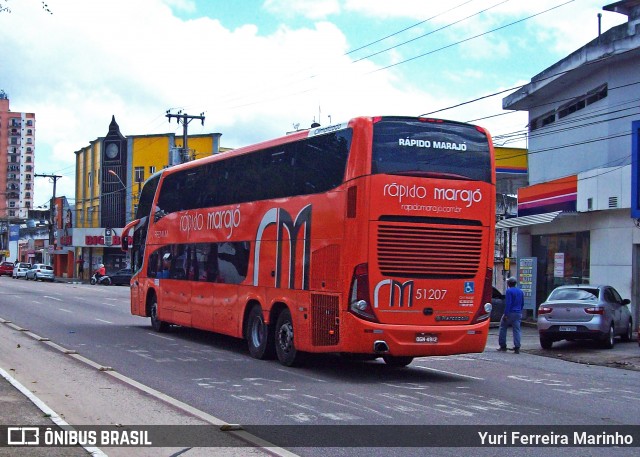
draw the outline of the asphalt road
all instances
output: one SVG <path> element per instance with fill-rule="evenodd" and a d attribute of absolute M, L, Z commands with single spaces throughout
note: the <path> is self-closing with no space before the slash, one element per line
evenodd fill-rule
<path fill-rule="evenodd" d="M 229 423 L 259 425 L 278 424 L 292 427 L 283 430 L 311 431 L 295 425 L 329 426 L 340 425 L 346 433 L 358 433 L 357 425 L 377 425 L 380 431 L 392 426 L 409 426 L 464 425 L 640 425 L 640 380 L 637 372 L 591 365 L 570 363 L 558 357 L 542 357 L 526 352 L 519 354 L 494 352 L 496 330 L 491 333 L 489 347 L 483 354 L 417 359 L 406 369 L 391 369 L 381 362 L 352 362 L 333 355 L 312 356 L 303 368 L 286 368 L 274 361 L 258 361 L 249 356 L 244 341 L 189 329 L 175 328 L 167 334 L 153 333 L 147 319 L 129 315 L 129 288 L 30 282 L 1 277 L 0 318 L 9 320 L 105 366 Z M 474 449 L 473 455 L 540 455 L 540 448 Z M 331 449 L 331 455 L 389 455 L 389 448 L 340 447 Z M 330 442 L 335 429 L 316 427 L 310 432 L 322 435 L 316 445 Z M 325 455 L 325 449 L 306 447 L 294 449 L 300 455 Z M 586 455 L 583 448 L 562 448 L 552 455 Z M 460 455 L 460 448 L 439 448 L 432 455 Z M 609 448 L 607 455 L 636 455 L 628 448 Z M 414 448 L 394 448 L 393 455 L 416 455 Z M 533 347 L 536 332 L 525 331 L 525 337 Z"/>

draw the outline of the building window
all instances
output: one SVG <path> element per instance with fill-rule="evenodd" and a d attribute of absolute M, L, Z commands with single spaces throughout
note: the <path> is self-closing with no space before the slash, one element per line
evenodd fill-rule
<path fill-rule="evenodd" d="M 144 167 L 135 167 L 134 173 L 135 177 L 135 182 L 143 182 L 144 180 Z"/>
<path fill-rule="evenodd" d="M 30 209 L 31 207 L 31 203 L 29 202 L 25 202 L 25 208 Z"/>
<path fill-rule="evenodd" d="M 529 130 L 532 131 L 550 124 L 585 108 L 585 107 L 605 98 L 608 96 L 608 84 L 603 84 L 572 100 L 562 105 L 556 110 L 546 113 L 532 120 L 529 124 Z"/>
<path fill-rule="evenodd" d="M 16 215 L 14 210 L 10 210 L 9 212 L 9 216 L 12 217 L 14 217 Z"/>
<path fill-rule="evenodd" d="M 33 133 L 32 129 L 27 129 L 27 135 L 32 135 Z"/>
<path fill-rule="evenodd" d="M 90 189 L 92 186 L 92 173 L 90 172 L 88 172 L 87 177 L 87 187 Z"/>
<path fill-rule="evenodd" d="M 536 305 L 541 303 L 556 286 L 567 284 L 589 284 L 590 278 L 590 231 L 532 236 L 532 255 L 537 258 L 537 270 Z M 564 253 L 564 261 L 561 271 L 556 267 L 555 253 Z"/>
<path fill-rule="evenodd" d="M 27 126 L 33 126 L 33 121 L 31 120 L 27 120 Z"/>
<path fill-rule="evenodd" d="M 156 171 L 156 167 L 154 166 L 149 166 L 149 174 L 150 176 L 154 174 Z"/>
<path fill-rule="evenodd" d="M 9 207 L 11 208 L 15 208 L 16 207 L 16 203 L 14 201 L 10 201 L 9 203 Z"/>

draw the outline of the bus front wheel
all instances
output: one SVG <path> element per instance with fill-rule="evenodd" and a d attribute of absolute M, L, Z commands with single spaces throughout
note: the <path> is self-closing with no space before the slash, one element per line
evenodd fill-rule
<path fill-rule="evenodd" d="M 299 363 L 301 358 L 300 354 L 296 349 L 294 343 L 294 331 L 292 319 L 290 311 L 288 309 L 284 309 L 278 317 L 275 330 L 275 348 L 278 359 L 282 365 L 290 367 Z"/>
<path fill-rule="evenodd" d="M 159 320 L 157 313 L 157 299 L 154 297 L 152 302 L 150 306 L 150 315 L 152 328 L 157 332 L 163 333 L 169 330 L 169 324 L 163 321 Z"/>
<path fill-rule="evenodd" d="M 259 305 L 255 305 L 251 309 L 247 318 L 246 338 L 247 338 L 249 352 L 252 357 L 258 359 L 262 359 L 273 358 L 275 348 L 273 340 L 273 332 L 271 327 L 265 323 L 262 310 Z"/>

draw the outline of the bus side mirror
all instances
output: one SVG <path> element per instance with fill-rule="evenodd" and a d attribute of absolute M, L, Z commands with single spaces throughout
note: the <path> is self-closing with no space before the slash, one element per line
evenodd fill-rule
<path fill-rule="evenodd" d="M 127 234 L 127 236 L 123 236 L 121 239 L 121 247 L 122 251 L 128 251 L 129 247 L 129 242 L 130 238 Z"/>

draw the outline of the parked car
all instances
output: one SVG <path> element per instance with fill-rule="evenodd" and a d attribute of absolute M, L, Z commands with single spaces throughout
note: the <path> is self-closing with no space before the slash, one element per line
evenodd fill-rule
<path fill-rule="evenodd" d="M 24 278 L 26 274 L 26 273 L 31 267 L 31 263 L 17 262 L 14 266 L 13 273 L 12 271 L 12 276 L 15 280 L 21 277 Z"/>
<path fill-rule="evenodd" d="M 126 268 L 120 270 L 113 274 L 110 274 L 111 282 L 114 285 L 129 285 L 132 276 L 132 272 L 130 268 Z"/>
<path fill-rule="evenodd" d="M 51 266 L 43 264 L 33 264 L 29 270 L 28 269 L 25 275 L 25 279 L 30 280 L 45 280 L 53 282 L 55 278 L 54 275 L 54 270 Z"/>
<path fill-rule="evenodd" d="M 629 309 L 630 300 L 621 298 L 619 294 L 613 287 L 606 285 L 566 285 L 554 289 L 546 300 L 539 306 L 537 324 L 541 346 L 545 349 L 550 349 L 555 341 L 563 340 L 586 339 L 599 340 L 605 348 L 612 348 L 615 343 L 615 337 L 619 335 L 624 342 L 632 339 L 633 331 L 633 325 L 631 313 Z"/>
<path fill-rule="evenodd" d="M 492 309 L 490 319 L 491 322 L 499 322 L 504 314 L 505 304 L 505 295 L 500 292 L 497 288 L 493 287 L 492 294 L 492 301 L 491 299 Z"/>
<path fill-rule="evenodd" d="M 7 276 L 11 276 L 13 272 L 14 267 L 14 263 L 13 262 L 5 261 L 0 264 L 0 276 L 5 275 Z"/>

